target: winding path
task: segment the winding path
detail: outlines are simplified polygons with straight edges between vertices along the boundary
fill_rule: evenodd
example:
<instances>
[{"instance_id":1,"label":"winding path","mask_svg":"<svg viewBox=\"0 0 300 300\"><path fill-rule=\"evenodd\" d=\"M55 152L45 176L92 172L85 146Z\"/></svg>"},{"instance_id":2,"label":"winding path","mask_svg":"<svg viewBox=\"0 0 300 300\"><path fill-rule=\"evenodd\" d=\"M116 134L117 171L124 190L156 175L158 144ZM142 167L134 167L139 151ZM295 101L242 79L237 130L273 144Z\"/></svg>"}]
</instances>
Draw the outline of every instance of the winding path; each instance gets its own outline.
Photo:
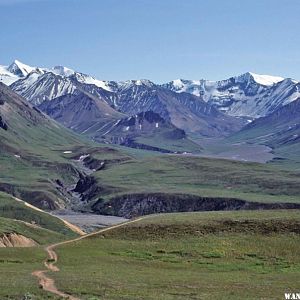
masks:
<instances>
[{"instance_id":1,"label":"winding path","mask_svg":"<svg viewBox=\"0 0 300 300\"><path fill-rule=\"evenodd\" d=\"M58 260L58 256L55 250L56 247L67 244L82 240L83 239L109 231L119 227L121 227L141 220L145 217L142 217L106 228L100 230L93 233L86 234L77 238L50 245L45 248L45 250L47 253L48 257L44 263L46 270L37 270L32 273L32 275L38 278L39 284L42 289L46 291L54 294L63 298L71 300L80 300L80 298L75 297L57 289L54 279L48 277L47 273L52 272L58 272L59 268L55 265Z\"/></svg>"}]
</instances>

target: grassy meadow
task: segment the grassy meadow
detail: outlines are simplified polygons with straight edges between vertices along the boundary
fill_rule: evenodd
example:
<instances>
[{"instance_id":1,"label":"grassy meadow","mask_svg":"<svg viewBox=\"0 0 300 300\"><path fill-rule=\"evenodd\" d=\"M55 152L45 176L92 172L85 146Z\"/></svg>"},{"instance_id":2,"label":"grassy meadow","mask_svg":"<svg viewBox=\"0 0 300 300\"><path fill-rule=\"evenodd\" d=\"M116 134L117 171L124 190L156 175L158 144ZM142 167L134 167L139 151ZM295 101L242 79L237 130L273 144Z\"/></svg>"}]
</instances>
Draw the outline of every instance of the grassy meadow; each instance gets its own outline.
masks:
<instances>
[{"instance_id":1,"label":"grassy meadow","mask_svg":"<svg viewBox=\"0 0 300 300\"><path fill-rule=\"evenodd\" d=\"M35 241L39 246L26 248L0 248L0 299L6 299L29 300L34 299L38 300L49 299L57 299L51 295L46 293L39 288L36 278L31 275L32 271L44 268L43 262L46 258L46 253L43 248L45 245L76 237L77 235L72 231L59 219L43 212L37 211L27 206L22 202L17 201L9 195L0 192L0 237L9 233L14 233L22 235Z\"/></svg>"},{"instance_id":2,"label":"grassy meadow","mask_svg":"<svg viewBox=\"0 0 300 300\"><path fill-rule=\"evenodd\" d=\"M31 248L0 248L0 299L6 300L10 299L19 300L29 300L34 299L38 300L49 299L56 299L50 295L48 299L48 294L40 289L37 282L37 279L30 274L35 270L43 268L43 262L46 258L46 254L42 247L33 247Z\"/></svg>"},{"instance_id":3,"label":"grassy meadow","mask_svg":"<svg viewBox=\"0 0 300 300\"><path fill-rule=\"evenodd\" d=\"M300 273L300 259L298 250L300 245L300 226L299 211L286 211L257 211L185 213L149 216L138 222L74 243L56 248L59 258L58 265L62 271L51 274L60 289L78 296L82 299L218 299L282 299L286 291L299 289Z\"/></svg>"},{"instance_id":4,"label":"grassy meadow","mask_svg":"<svg viewBox=\"0 0 300 300\"><path fill-rule=\"evenodd\" d=\"M266 202L300 202L300 173L295 171L282 170L273 166L259 163L249 163L235 161L194 157L178 155L163 155L152 157L138 157L112 165L94 174L100 185L106 187L106 191L101 196L107 199L118 194L131 193L153 193L157 192L190 194L211 197L233 197L251 201Z\"/></svg>"}]
</instances>

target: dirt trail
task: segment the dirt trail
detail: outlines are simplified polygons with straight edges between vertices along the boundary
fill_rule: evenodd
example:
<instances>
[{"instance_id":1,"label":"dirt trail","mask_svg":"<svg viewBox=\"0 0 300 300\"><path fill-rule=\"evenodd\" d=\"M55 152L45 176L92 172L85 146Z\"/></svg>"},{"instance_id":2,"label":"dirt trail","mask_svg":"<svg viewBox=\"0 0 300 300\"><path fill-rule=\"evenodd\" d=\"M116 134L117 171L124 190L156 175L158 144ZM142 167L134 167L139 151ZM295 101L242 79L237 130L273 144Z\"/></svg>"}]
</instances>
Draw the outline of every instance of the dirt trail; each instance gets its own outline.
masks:
<instances>
[{"instance_id":1,"label":"dirt trail","mask_svg":"<svg viewBox=\"0 0 300 300\"><path fill-rule=\"evenodd\" d=\"M48 257L44 264L46 268L45 270L37 270L32 273L32 275L38 278L40 287L44 290L64 298L71 300L80 300L80 298L75 297L71 295L65 293L57 289L55 285L55 281L51 278L47 276L47 272L58 272L59 268L55 264L58 260L58 256L55 250L56 247L79 241L86 238L105 232L112 230L116 228L124 226L132 223L137 222L145 218L146 217L142 217L129 221L100 230L93 233L87 234L74 239L54 244L47 246L45 249L48 255Z\"/></svg>"},{"instance_id":2,"label":"dirt trail","mask_svg":"<svg viewBox=\"0 0 300 300\"><path fill-rule=\"evenodd\" d=\"M82 230L77 226L73 224L72 224L65 220L55 215L53 215L34 206L23 200L16 197L13 197L16 201L21 202L28 207L35 210L52 216L60 220L70 229L74 232L80 235L85 235L85 232Z\"/></svg>"}]
</instances>

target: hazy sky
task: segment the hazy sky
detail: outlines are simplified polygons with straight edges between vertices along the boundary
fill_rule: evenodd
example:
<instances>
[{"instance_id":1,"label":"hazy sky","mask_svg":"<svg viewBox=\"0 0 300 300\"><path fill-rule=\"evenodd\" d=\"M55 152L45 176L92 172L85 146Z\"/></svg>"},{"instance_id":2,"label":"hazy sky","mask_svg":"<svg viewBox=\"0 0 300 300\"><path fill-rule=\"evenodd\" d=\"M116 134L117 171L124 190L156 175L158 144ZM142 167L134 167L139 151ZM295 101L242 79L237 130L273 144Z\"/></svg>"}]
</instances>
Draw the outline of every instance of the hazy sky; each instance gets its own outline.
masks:
<instances>
[{"instance_id":1,"label":"hazy sky","mask_svg":"<svg viewBox=\"0 0 300 300\"><path fill-rule=\"evenodd\" d=\"M34 66L49 67L55 65L65 65L82 72L91 74L100 79L112 79L119 80L139 78L146 78L158 82L165 82L177 78L200 79L222 79L249 71L264 74L278 75L300 79L300 0L161 0L0 0L0 64L7 65L15 58Z\"/></svg>"}]
</instances>

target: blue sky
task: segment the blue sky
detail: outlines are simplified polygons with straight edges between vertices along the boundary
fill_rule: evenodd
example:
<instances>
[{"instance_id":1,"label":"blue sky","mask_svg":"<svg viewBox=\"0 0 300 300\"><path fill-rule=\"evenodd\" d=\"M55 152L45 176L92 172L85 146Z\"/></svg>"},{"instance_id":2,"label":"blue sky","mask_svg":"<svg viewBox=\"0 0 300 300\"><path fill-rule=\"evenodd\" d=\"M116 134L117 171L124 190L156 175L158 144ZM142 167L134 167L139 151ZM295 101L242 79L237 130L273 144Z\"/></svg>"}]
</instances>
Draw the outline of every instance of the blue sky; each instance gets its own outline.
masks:
<instances>
[{"instance_id":1,"label":"blue sky","mask_svg":"<svg viewBox=\"0 0 300 300\"><path fill-rule=\"evenodd\" d=\"M300 79L300 43L299 39L300 25L300 0L254 0L250 1L234 0L78 0L0 0L0 64L5 65L16 59L34 66L49 67L55 65L64 65L95 76L100 79L112 79L117 80L145 78L158 82L164 82L178 78L198 79L203 78L215 80L222 79L249 71L264 74L278 75Z\"/></svg>"}]
</instances>

